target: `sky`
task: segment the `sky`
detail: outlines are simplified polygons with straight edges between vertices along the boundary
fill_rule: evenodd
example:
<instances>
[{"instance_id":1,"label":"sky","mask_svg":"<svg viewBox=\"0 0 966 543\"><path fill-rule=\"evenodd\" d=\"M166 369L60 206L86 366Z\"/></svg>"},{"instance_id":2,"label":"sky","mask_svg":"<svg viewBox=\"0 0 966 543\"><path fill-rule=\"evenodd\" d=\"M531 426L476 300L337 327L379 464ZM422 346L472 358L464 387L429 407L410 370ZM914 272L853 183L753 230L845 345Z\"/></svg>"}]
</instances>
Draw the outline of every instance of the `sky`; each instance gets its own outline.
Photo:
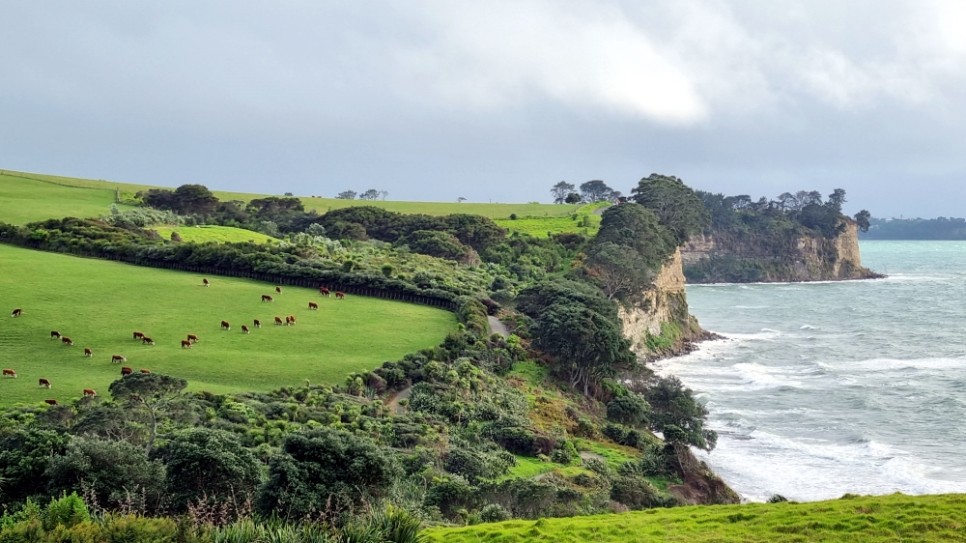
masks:
<instances>
[{"instance_id":1,"label":"sky","mask_svg":"<svg viewBox=\"0 0 966 543\"><path fill-rule=\"evenodd\" d=\"M576 184L598 179L627 194L650 173L674 175L698 190L773 198L784 192L847 190L846 213L867 209L876 217L966 217L966 3L955 0L702 0L438 0L385 2L330 0L132 2L128 0L0 0L0 168L167 186L201 182L212 189L331 197L345 190L383 189L393 201L551 202L550 188L560 180Z\"/></svg>"}]
</instances>

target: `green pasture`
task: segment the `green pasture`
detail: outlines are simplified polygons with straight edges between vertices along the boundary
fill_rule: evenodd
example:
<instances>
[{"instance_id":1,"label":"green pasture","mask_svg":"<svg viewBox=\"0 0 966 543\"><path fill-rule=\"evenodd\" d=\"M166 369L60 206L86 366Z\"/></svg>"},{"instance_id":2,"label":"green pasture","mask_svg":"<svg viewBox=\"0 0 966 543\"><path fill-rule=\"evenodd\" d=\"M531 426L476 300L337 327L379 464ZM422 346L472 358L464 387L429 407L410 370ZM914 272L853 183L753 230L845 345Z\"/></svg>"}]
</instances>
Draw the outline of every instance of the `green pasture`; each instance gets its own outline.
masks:
<instances>
[{"instance_id":1,"label":"green pasture","mask_svg":"<svg viewBox=\"0 0 966 543\"><path fill-rule=\"evenodd\" d=\"M519 520L457 528L433 528L423 532L432 542L463 543L571 542L620 543L652 542L673 543L708 543L717 542L740 543L872 543L927 542L944 543L966 541L966 495L909 496L895 494L887 496L849 497L824 502L696 506L647 510L620 514L531 520Z\"/></svg>"},{"instance_id":2,"label":"green pasture","mask_svg":"<svg viewBox=\"0 0 966 543\"><path fill-rule=\"evenodd\" d=\"M241 242L270 243L278 241L276 238L257 232L240 228L212 225L198 225L196 226L153 226L149 229L156 230L163 239L170 240L172 232L176 232L180 235L183 242L203 243L208 242Z\"/></svg>"},{"instance_id":3,"label":"green pasture","mask_svg":"<svg viewBox=\"0 0 966 543\"><path fill-rule=\"evenodd\" d=\"M350 372L371 369L390 359L438 344L456 323L454 314L430 307L351 295L344 300L321 297L315 289L286 287L277 295L272 285L249 280L211 276L209 288L205 288L199 275L27 250L0 244L0 366L15 369L19 377L0 379L0 405L40 402L48 397L66 402L80 396L85 387L106 395L108 385L119 376L120 365L111 363L112 354L123 354L134 371L143 368L188 379L190 390L206 390L217 393L269 389L306 383L340 383ZM155 339L155 346L143 345L131 338L136 329ZM273 317L295 315L296 326L274 326ZM190 332L201 338L191 349L182 349L179 342ZM73 348L49 337L53 329L75 340ZM253 319L261 319L262 327L243 335L241 325L252 327ZM51 380L51 390L38 388L40 377ZM10 311L17 307L24 309L21 318L10 317ZM274 302L260 302L261 294L272 294ZM307 310L308 301L317 301L320 310ZM93 349L93 359L82 356L84 347ZM230 331L220 330L221 320L231 323Z\"/></svg>"},{"instance_id":4,"label":"green pasture","mask_svg":"<svg viewBox=\"0 0 966 543\"><path fill-rule=\"evenodd\" d=\"M106 183L92 182L85 184L70 185L48 179L52 176L40 176L4 171L0 173L0 221L15 224L21 224L53 218L61 218L67 216L90 217L106 215L110 213L111 205L115 203L115 191L113 186ZM118 206L124 208L128 206Z\"/></svg>"}]
</instances>

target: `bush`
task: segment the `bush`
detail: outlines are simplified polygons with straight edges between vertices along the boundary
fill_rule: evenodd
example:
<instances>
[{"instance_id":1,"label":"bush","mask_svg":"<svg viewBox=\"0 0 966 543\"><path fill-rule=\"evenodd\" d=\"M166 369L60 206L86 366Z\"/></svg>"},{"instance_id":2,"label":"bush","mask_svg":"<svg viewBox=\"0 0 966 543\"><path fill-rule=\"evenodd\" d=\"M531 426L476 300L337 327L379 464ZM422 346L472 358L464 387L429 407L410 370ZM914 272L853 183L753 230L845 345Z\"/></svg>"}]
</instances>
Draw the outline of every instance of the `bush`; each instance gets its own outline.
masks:
<instances>
[{"instance_id":1,"label":"bush","mask_svg":"<svg viewBox=\"0 0 966 543\"><path fill-rule=\"evenodd\" d=\"M483 507L480 513L480 519L484 522L499 522L509 520L511 516L510 512L500 505L491 503Z\"/></svg>"}]
</instances>

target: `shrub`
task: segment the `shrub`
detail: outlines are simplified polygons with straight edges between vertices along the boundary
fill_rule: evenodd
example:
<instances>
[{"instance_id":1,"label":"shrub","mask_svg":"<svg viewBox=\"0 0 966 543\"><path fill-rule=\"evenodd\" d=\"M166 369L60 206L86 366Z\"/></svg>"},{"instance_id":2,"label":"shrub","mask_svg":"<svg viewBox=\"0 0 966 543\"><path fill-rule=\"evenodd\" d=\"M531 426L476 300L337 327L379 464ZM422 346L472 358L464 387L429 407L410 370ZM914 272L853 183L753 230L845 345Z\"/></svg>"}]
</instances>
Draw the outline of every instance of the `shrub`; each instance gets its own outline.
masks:
<instances>
[{"instance_id":1,"label":"shrub","mask_svg":"<svg viewBox=\"0 0 966 543\"><path fill-rule=\"evenodd\" d=\"M492 503L483 507L480 513L480 519L484 522L499 522L511 519L511 514L502 506L498 504L492 504Z\"/></svg>"}]
</instances>

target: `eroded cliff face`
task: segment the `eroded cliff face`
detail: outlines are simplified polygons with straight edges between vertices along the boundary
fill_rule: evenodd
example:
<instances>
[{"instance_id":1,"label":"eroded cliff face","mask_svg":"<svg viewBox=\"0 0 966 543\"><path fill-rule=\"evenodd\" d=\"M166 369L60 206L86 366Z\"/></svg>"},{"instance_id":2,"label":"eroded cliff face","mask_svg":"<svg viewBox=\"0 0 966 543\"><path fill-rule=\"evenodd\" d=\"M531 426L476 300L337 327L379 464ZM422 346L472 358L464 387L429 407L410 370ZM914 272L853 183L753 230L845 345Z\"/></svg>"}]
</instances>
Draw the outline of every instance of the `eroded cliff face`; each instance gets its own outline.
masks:
<instances>
[{"instance_id":1,"label":"eroded cliff face","mask_svg":"<svg viewBox=\"0 0 966 543\"><path fill-rule=\"evenodd\" d=\"M692 349L692 343L709 335L700 328L696 319L689 314L685 291L685 277L683 271L681 250L677 250L663 266L650 287L633 300L618 305L618 314L621 321L624 334L632 343L632 349L637 355L646 359L663 357L688 352Z\"/></svg>"},{"instance_id":2,"label":"eroded cliff face","mask_svg":"<svg viewBox=\"0 0 966 543\"><path fill-rule=\"evenodd\" d=\"M716 236L696 236L685 245L682 254L688 282L697 283L720 282L788 282L863 279L881 276L862 266L858 240L858 228L854 221L844 221L844 231L835 238L829 239L818 236L802 236L792 239L779 250L766 250L753 239L730 238L726 240Z\"/></svg>"}]
</instances>

